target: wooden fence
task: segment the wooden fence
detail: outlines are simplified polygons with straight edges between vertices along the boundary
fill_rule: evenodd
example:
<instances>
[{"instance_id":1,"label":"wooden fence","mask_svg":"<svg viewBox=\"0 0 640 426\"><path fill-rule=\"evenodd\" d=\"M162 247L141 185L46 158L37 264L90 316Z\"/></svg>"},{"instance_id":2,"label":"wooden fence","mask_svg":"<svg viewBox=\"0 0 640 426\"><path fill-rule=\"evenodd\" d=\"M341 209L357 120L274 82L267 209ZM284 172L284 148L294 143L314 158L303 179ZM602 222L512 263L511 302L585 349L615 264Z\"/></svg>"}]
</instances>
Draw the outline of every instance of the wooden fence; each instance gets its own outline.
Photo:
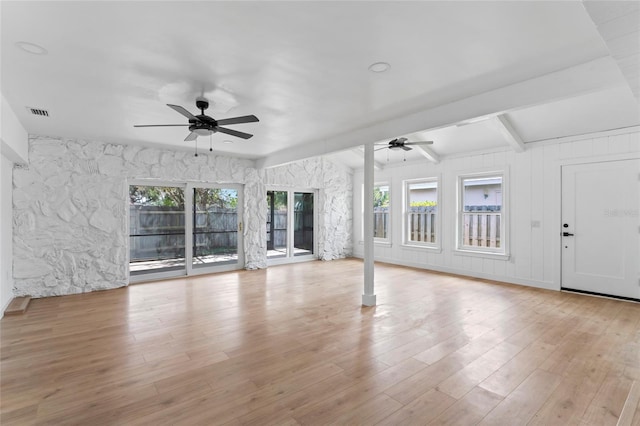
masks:
<instances>
[{"instance_id":1,"label":"wooden fence","mask_svg":"<svg viewBox=\"0 0 640 426\"><path fill-rule=\"evenodd\" d=\"M184 210L179 208L159 206L140 206L132 205L130 209L130 261L152 260L181 258L185 257L185 219ZM235 209L211 208L206 211L197 211L195 216L194 239L195 251L194 256L237 251L237 214Z\"/></svg>"},{"instance_id":2,"label":"wooden fence","mask_svg":"<svg viewBox=\"0 0 640 426\"><path fill-rule=\"evenodd\" d=\"M484 247L499 248L501 247L500 223L501 219L501 213L497 212L469 212L463 214L463 237L462 246Z\"/></svg>"},{"instance_id":3,"label":"wooden fence","mask_svg":"<svg viewBox=\"0 0 640 426\"><path fill-rule=\"evenodd\" d=\"M407 213L408 235L408 242L417 242L436 243L436 212L435 208L413 208Z\"/></svg>"},{"instance_id":4,"label":"wooden fence","mask_svg":"<svg viewBox=\"0 0 640 426\"><path fill-rule=\"evenodd\" d=\"M305 248L311 250L313 245L313 226L314 216L313 212L308 212L296 211L294 214L294 246L300 248ZM271 235L270 228L271 223L270 212L267 216L267 241L269 249L278 248L283 248L287 246L288 215L286 211L274 211L274 220L273 235Z\"/></svg>"},{"instance_id":5,"label":"wooden fence","mask_svg":"<svg viewBox=\"0 0 640 426\"><path fill-rule=\"evenodd\" d=\"M387 238L388 235L389 217L388 207L374 207L374 238Z\"/></svg>"}]
</instances>

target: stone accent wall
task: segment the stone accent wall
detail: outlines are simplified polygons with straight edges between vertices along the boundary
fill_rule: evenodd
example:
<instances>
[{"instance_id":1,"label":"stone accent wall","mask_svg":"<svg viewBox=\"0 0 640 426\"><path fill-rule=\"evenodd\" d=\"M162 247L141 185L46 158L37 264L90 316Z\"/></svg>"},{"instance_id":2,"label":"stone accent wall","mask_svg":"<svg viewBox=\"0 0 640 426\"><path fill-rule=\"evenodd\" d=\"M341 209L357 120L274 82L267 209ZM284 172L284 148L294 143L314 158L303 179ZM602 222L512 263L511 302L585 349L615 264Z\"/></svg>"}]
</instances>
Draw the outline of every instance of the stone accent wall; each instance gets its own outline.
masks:
<instances>
[{"instance_id":1,"label":"stone accent wall","mask_svg":"<svg viewBox=\"0 0 640 426\"><path fill-rule=\"evenodd\" d=\"M37 297L78 293L124 286L128 284L128 233L126 217L128 213L128 181L134 179L152 179L180 182L236 183L244 184L244 222L245 268L253 269L266 267L266 184L319 189L318 253L319 259L328 260L349 256L352 251L352 225L351 208L353 189L352 174L325 159L317 158L266 170L256 170L250 160L202 154L196 158L191 153L78 140L43 137L31 137L28 167L15 167L13 175L14 273L14 294Z\"/></svg>"}]
</instances>

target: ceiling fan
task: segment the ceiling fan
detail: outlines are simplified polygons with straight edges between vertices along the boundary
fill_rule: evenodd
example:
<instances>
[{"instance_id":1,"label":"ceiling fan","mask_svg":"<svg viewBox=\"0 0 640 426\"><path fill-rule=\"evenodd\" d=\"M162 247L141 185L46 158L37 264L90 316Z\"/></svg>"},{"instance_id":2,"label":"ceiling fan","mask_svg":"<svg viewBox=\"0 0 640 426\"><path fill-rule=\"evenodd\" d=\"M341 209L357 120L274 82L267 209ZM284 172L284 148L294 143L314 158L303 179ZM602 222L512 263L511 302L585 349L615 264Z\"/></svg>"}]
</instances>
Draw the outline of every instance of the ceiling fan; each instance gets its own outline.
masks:
<instances>
[{"instance_id":1,"label":"ceiling fan","mask_svg":"<svg viewBox=\"0 0 640 426\"><path fill-rule=\"evenodd\" d=\"M387 145L387 146L376 149L376 151L383 149L397 150L401 150L408 151L412 150L411 145L429 145L433 144L433 141L425 141L411 142L407 142L407 138L402 137L400 138L396 138L392 140L387 143L386 142L382 143L378 143L377 145Z\"/></svg>"},{"instance_id":2,"label":"ceiling fan","mask_svg":"<svg viewBox=\"0 0 640 426\"><path fill-rule=\"evenodd\" d=\"M201 115L194 115L183 107L178 105L166 104L171 108L177 112L188 118L188 124L169 124L147 125L134 125L134 127L158 127L181 126L188 127L190 132L184 140L189 141L196 140L198 136L207 136L212 134L218 132L245 139L250 139L253 135L219 126L221 125L241 124L244 123L257 122L260 120L254 115L250 115L217 120L203 113L209 106L209 101L203 97L198 97L196 100L196 106L200 111Z\"/></svg>"}]
</instances>

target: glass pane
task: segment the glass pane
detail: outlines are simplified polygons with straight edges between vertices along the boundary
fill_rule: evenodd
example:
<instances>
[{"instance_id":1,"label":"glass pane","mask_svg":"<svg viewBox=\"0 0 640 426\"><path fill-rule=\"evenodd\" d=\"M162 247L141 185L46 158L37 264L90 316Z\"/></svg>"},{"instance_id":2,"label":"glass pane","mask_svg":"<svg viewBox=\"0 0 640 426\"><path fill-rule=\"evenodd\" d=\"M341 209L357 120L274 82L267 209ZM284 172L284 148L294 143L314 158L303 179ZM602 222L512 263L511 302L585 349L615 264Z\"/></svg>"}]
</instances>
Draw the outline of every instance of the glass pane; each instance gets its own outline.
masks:
<instances>
[{"instance_id":1,"label":"glass pane","mask_svg":"<svg viewBox=\"0 0 640 426\"><path fill-rule=\"evenodd\" d=\"M267 191L267 204L268 208L267 217L267 257L272 258L287 257L287 237L288 209L287 191Z\"/></svg>"},{"instance_id":2,"label":"glass pane","mask_svg":"<svg viewBox=\"0 0 640 426\"><path fill-rule=\"evenodd\" d=\"M374 238L388 239L389 215L389 188L388 184L383 186L374 186Z\"/></svg>"},{"instance_id":3,"label":"glass pane","mask_svg":"<svg viewBox=\"0 0 640 426\"><path fill-rule=\"evenodd\" d=\"M480 247L501 248L501 221L502 199L502 176L491 176L487 177L463 179L462 246L473 247Z\"/></svg>"},{"instance_id":4,"label":"glass pane","mask_svg":"<svg viewBox=\"0 0 640 426\"><path fill-rule=\"evenodd\" d=\"M175 187L146 186L130 185L130 274L135 275L184 269L186 265L185 260L185 226L184 203L184 189Z\"/></svg>"},{"instance_id":5,"label":"glass pane","mask_svg":"<svg viewBox=\"0 0 640 426\"><path fill-rule=\"evenodd\" d=\"M314 253L314 201L313 193L294 193L294 256L310 255Z\"/></svg>"},{"instance_id":6,"label":"glass pane","mask_svg":"<svg viewBox=\"0 0 640 426\"><path fill-rule=\"evenodd\" d=\"M408 183L406 187L407 193L407 228L408 234L407 241L412 242L435 243L437 238L436 233L437 207L438 192L437 182L416 182Z\"/></svg>"},{"instance_id":7,"label":"glass pane","mask_svg":"<svg viewBox=\"0 0 640 426\"><path fill-rule=\"evenodd\" d=\"M214 188L193 188L193 204L193 267L198 268L215 265L238 263L238 191L234 189Z\"/></svg>"}]
</instances>

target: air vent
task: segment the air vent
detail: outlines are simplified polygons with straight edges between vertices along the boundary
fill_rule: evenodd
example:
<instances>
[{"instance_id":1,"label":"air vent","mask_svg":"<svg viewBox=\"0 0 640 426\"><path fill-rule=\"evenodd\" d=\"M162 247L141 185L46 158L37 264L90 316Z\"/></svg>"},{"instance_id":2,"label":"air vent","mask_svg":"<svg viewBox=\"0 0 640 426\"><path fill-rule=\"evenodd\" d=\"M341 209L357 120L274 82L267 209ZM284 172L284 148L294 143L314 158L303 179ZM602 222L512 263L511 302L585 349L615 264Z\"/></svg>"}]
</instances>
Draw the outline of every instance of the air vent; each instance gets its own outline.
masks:
<instances>
[{"instance_id":1,"label":"air vent","mask_svg":"<svg viewBox=\"0 0 640 426\"><path fill-rule=\"evenodd\" d=\"M27 108L33 115L40 116L48 117L49 116L49 112L47 110L35 108L27 107Z\"/></svg>"}]
</instances>

